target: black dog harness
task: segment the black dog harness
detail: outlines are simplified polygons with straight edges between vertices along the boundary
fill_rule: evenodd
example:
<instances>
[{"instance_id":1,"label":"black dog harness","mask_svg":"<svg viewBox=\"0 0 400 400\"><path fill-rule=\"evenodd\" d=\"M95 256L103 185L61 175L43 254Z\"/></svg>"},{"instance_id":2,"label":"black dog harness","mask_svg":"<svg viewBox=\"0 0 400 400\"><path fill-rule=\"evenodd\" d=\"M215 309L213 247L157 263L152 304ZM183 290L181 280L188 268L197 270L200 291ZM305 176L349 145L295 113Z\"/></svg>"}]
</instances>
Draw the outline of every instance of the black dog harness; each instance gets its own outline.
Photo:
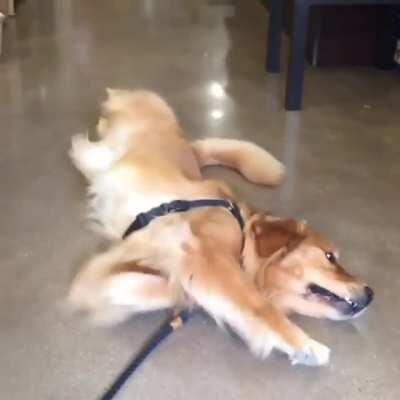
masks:
<instances>
[{"instance_id":1,"label":"black dog harness","mask_svg":"<svg viewBox=\"0 0 400 400\"><path fill-rule=\"evenodd\" d=\"M153 220L158 217L164 216L172 213L185 212L194 208L209 207L221 207L227 209L236 219L240 226L241 230L243 230L244 222L238 206L234 203L230 201L221 199L201 199L192 201L182 200L176 200L168 203L164 203L157 207L153 208L146 212L138 214L136 218L127 229L123 235L123 240L132 233L148 225Z\"/></svg>"},{"instance_id":2,"label":"black dog harness","mask_svg":"<svg viewBox=\"0 0 400 400\"><path fill-rule=\"evenodd\" d=\"M202 199L193 201L177 200L168 203L164 203L157 207L153 208L146 212L138 214L136 218L123 235L123 240L132 233L148 225L153 220L158 217L164 216L169 214L188 211L195 208L208 207L220 207L224 208L232 214L240 225L242 231L244 227L244 222L239 207L234 203L227 200L217 199ZM176 314L172 314L166 321L140 350L128 364L113 383L101 397L100 400L112 400L123 386L128 379L155 348L175 330L186 323L190 317L191 313L187 310L183 310Z\"/></svg>"}]
</instances>

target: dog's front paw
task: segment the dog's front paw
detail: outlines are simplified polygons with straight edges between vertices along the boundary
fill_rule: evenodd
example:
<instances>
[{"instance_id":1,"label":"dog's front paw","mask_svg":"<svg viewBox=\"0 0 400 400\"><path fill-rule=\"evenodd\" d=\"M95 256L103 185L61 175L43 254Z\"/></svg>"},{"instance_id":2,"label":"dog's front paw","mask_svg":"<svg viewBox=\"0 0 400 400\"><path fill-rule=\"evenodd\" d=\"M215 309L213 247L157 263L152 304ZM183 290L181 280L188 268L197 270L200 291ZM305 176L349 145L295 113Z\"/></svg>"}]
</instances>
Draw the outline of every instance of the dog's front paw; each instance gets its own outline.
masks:
<instances>
[{"instance_id":1,"label":"dog's front paw","mask_svg":"<svg viewBox=\"0 0 400 400\"><path fill-rule=\"evenodd\" d=\"M312 339L309 339L303 348L296 351L291 357L292 365L301 364L312 366L320 366L325 365L329 363L330 353L330 349L326 346Z\"/></svg>"}]
</instances>

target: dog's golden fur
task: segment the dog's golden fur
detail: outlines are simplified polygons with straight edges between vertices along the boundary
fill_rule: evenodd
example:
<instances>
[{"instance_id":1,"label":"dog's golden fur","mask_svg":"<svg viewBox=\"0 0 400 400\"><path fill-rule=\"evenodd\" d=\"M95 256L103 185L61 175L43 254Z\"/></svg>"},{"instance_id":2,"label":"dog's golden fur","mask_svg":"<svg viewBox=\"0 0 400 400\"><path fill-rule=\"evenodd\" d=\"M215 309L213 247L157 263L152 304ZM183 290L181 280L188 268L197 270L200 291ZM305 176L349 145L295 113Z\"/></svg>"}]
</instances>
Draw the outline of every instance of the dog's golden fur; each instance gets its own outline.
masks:
<instances>
[{"instance_id":1,"label":"dog's golden fur","mask_svg":"<svg viewBox=\"0 0 400 400\"><path fill-rule=\"evenodd\" d=\"M156 94L144 91L108 90L108 98L103 104L97 131L101 141L91 142L81 134L72 139L71 157L76 166L89 180L90 215L103 235L115 242L111 249L96 256L85 265L74 281L70 293L70 301L92 312L97 319L116 322L134 313L193 304L201 306L219 323L227 323L243 338L256 355L267 356L273 347L285 352L293 362L314 365L327 364L329 357L329 349L311 338L287 318L288 313L295 312L316 317L339 319L347 317L345 313L316 294L309 293L309 284L316 284L343 298L349 299L358 296L364 288L363 284L346 273L338 264L327 259L326 254L338 254L332 245L313 232L304 222L277 218L256 212L239 201L246 224L243 234L236 220L223 208L204 208L158 218L145 228L132 234L124 242L120 238L137 214L165 202L177 199L222 198L238 201L224 182L202 178L200 167L219 163L234 168L252 182L264 185L276 185L282 180L284 167L266 151L249 142L226 139L208 139L187 143L171 108ZM243 235L245 239L245 246L241 255Z\"/></svg>"}]
</instances>

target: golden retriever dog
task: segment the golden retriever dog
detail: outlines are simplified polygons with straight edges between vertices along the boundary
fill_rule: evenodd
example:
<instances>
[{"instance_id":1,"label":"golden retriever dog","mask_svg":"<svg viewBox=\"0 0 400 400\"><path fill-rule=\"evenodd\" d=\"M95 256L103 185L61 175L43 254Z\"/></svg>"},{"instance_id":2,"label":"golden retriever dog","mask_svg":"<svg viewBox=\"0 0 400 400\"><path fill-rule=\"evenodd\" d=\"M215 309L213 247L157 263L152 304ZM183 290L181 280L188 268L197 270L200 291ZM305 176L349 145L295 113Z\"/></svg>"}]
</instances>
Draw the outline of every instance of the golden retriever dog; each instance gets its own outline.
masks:
<instances>
[{"instance_id":1,"label":"golden retriever dog","mask_svg":"<svg viewBox=\"0 0 400 400\"><path fill-rule=\"evenodd\" d=\"M265 357L275 348L287 354L293 364L322 365L328 363L330 350L307 335L286 317L293 312L320 318L343 319L356 317L370 303L373 293L365 284L348 274L338 263L338 252L331 243L317 234L302 221L278 218L252 210L243 203L238 203L245 223L244 229L225 207L201 207L157 217L146 226L122 239L125 231L138 215L162 204L177 200L220 199L236 201L230 189L223 182L202 178L201 167L218 164L235 169L251 182L263 185L276 185L282 180L284 169L280 162L260 147L245 141L211 138L188 143L173 111L158 95L145 91L110 90L103 105L97 129L100 141L90 142L86 135L73 136L70 154L75 165L89 181L90 217L96 222L97 230L114 242L110 249L95 256L85 264L73 282L69 298L71 302L89 311L98 320L117 322L135 313L192 305L200 306L220 324L227 324L244 340L255 355Z\"/></svg>"}]
</instances>

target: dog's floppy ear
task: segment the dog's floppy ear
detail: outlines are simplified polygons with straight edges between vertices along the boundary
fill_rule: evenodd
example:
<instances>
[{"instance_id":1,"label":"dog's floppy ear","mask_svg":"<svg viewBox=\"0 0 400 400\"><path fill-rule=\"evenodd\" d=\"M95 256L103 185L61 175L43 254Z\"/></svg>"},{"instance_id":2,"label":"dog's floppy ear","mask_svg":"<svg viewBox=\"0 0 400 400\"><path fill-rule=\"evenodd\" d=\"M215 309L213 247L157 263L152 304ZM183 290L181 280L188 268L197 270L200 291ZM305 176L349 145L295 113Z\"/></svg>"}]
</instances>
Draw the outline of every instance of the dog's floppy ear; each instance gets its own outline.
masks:
<instances>
[{"instance_id":1,"label":"dog's floppy ear","mask_svg":"<svg viewBox=\"0 0 400 400\"><path fill-rule=\"evenodd\" d=\"M259 214L254 216L249 220L248 233L250 235L254 242L255 251L260 258L268 258L279 250L283 249L289 251L296 247L307 235L308 229L305 221L299 221L292 219L283 219Z\"/></svg>"},{"instance_id":2,"label":"dog's floppy ear","mask_svg":"<svg viewBox=\"0 0 400 400\"><path fill-rule=\"evenodd\" d=\"M121 94L122 92L122 90L114 88L107 87L106 90L107 97L110 98L115 97Z\"/></svg>"}]
</instances>

